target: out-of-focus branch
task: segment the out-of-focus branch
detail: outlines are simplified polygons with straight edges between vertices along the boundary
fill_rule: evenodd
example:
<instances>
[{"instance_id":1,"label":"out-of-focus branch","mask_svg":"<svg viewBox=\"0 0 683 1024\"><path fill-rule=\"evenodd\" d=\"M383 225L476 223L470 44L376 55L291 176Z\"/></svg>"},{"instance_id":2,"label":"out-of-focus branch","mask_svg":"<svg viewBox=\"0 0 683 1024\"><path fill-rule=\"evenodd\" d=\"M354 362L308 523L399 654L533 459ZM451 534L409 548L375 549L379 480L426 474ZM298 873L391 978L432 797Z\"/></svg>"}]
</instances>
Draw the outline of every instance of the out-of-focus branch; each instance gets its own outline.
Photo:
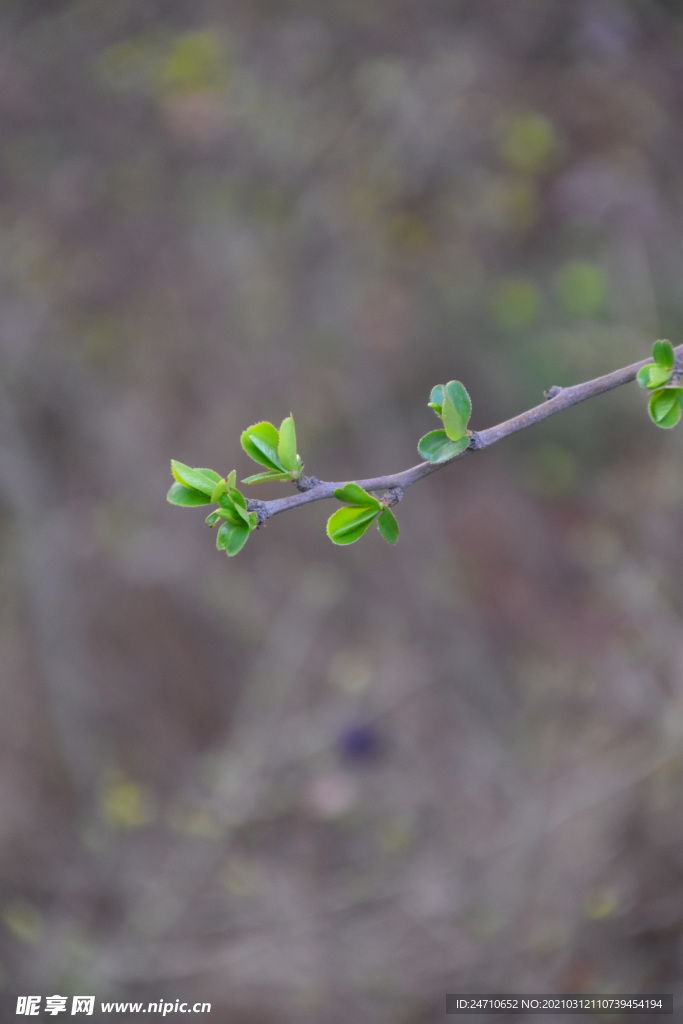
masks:
<instances>
[{"instance_id":1,"label":"out-of-focus branch","mask_svg":"<svg viewBox=\"0 0 683 1024\"><path fill-rule=\"evenodd\" d=\"M53 470L22 428L15 399L8 388L0 386L0 499L14 517L24 600L32 625L33 648L45 688L45 695L66 774L76 797L84 799L90 794L103 758L102 726L103 720L83 628L83 615L77 590L74 586L72 560L78 543L72 518L56 499L46 515L45 495L53 484ZM55 380L59 371L53 370Z\"/></svg>"}]
</instances>

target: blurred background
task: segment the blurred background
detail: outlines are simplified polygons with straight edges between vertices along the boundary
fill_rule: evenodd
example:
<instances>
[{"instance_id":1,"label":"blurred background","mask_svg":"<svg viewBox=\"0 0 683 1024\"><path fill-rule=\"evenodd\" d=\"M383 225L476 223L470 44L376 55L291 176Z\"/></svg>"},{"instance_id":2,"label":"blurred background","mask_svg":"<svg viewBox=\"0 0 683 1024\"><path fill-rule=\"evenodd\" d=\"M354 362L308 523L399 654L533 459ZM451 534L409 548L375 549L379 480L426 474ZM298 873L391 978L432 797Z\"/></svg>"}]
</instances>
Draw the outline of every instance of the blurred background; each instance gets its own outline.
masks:
<instances>
[{"instance_id":1,"label":"blurred background","mask_svg":"<svg viewBox=\"0 0 683 1024\"><path fill-rule=\"evenodd\" d=\"M1 563L0 980L6 993L97 994L99 998L208 1001L225 1024L362 1021L366 1024L427 1024L444 1019L445 992L680 992L683 962L683 832L682 435L650 424L644 395L633 384L559 415L413 487L398 508L401 542L391 549L374 530L348 550L325 538L329 501L273 518L234 560L217 553L202 511L166 505L170 458L244 476L255 470L238 443L247 424L294 414L306 472L337 481L394 472L417 463L416 440L438 424L426 406L431 386L457 377L470 389L475 431L536 405L550 385L571 385L647 356L656 337L682 341L683 12L665 0L363 1L25 2L0 7L0 526ZM285 484L250 490L253 497L281 496Z\"/></svg>"}]
</instances>

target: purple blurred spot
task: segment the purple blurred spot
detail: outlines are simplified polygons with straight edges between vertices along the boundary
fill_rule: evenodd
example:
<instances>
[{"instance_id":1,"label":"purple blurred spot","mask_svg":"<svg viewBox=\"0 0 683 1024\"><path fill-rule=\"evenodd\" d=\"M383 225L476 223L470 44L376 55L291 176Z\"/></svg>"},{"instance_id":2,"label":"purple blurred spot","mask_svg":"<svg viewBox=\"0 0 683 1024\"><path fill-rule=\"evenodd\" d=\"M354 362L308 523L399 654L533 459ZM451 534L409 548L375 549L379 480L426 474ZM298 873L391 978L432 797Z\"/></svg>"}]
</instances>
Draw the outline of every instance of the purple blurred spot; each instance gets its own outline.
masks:
<instances>
[{"instance_id":1,"label":"purple blurred spot","mask_svg":"<svg viewBox=\"0 0 683 1024\"><path fill-rule=\"evenodd\" d=\"M350 761L365 761L373 759L379 753L380 745L379 735L375 727L369 724L355 724L345 728L339 735L338 744L342 757Z\"/></svg>"}]
</instances>

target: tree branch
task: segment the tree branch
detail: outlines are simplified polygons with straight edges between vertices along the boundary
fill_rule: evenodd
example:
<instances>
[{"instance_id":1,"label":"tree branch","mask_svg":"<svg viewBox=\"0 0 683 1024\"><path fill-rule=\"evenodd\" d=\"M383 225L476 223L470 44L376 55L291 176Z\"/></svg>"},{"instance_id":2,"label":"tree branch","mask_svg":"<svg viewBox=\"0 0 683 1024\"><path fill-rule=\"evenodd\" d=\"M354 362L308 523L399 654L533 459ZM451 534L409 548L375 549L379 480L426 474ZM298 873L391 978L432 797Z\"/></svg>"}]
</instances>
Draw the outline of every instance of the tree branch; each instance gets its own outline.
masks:
<instances>
[{"instance_id":1,"label":"tree branch","mask_svg":"<svg viewBox=\"0 0 683 1024\"><path fill-rule=\"evenodd\" d=\"M480 432L473 432L469 447L463 452L449 460L438 464L423 461L412 467L395 474L354 481L368 491L390 491L388 504L392 505L399 501L406 488L434 472L452 464L467 455L496 443L513 433L531 426L556 413L634 380L639 370L652 361L650 357L589 381L565 388L553 387L546 392L546 401L514 417ZM349 481L327 482L312 478L303 481L305 488L300 493L271 501L247 500L249 510L258 512L259 521L263 522L275 515L307 503L334 497L334 490L342 487ZM683 358L683 344L674 349L676 357L676 370L680 373L680 363Z\"/></svg>"}]
</instances>

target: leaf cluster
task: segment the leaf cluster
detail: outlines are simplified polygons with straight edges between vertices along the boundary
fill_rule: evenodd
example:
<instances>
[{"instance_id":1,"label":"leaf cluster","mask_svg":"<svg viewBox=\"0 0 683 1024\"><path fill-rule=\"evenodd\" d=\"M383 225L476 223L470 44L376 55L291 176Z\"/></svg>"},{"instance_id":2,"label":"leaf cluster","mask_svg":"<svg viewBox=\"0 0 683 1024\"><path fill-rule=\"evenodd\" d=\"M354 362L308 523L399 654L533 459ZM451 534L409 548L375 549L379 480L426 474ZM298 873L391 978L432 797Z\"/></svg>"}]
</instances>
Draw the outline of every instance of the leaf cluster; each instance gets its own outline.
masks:
<instances>
[{"instance_id":1,"label":"leaf cluster","mask_svg":"<svg viewBox=\"0 0 683 1024\"><path fill-rule=\"evenodd\" d=\"M443 422L443 429L434 430L422 437L418 445L418 450L422 458L434 464L438 464L448 461L461 453L469 446L471 433L467 428L472 408L470 397L463 384L458 381L451 381L444 385L438 385L432 389L428 405Z\"/></svg>"},{"instance_id":2,"label":"leaf cluster","mask_svg":"<svg viewBox=\"0 0 683 1024\"><path fill-rule=\"evenodd\" d=\"M653 346L653 362L642 367L637 373L637 382L643 388L652 392L648 406L649 415L656 426L663 428L673 428L681 418L683 406L683 388L678 385L679 372L676 368L674 351L669 341L659 340Z\"/></svg>"},{"instance_id":3,"label":"leaf cluster","mask_svg":"<svg viewBox=\"0 0 683 1024\"><path fill-rule=\"evenodd\" d=\"M241 481L249 484L257 482L298 480L304 467L297 453L296 431L293 417L290 413L282 422L279 430L270 422L262 421L247 428L241 435L241 444L246 453L256 462L265 467L266 471L255 474Z\"/></svg>"},{"instance_id":4,"label":"leaf cluster","mask_svg":"<svg viewBox=\"0 0 683 1024\"><path fill-rule=\"evenodd\" d=\"M214 470L192 468L172 459L171 468L175 480L166 497L170 503L187 507L217 503L217 508L208 515L205 522L212 528L217 525L216 546L231 556L237 554L245 544L250 534L259 524L257 512L249 509L246 497L236 486L236 474L234 470L224 479ZM241 444L247 454L266 470L241 481L247 483L271 480L297 480L304 467L296 449L296 434L294 421L291 414L282 423L279 430L272 424L264 421L247 428L241 435Z\"/></svg>"},{"instance_id":5,"label":"leaf cluster","mask_svg":"<svg viewBox=\"0 0 683 1024\"><path fill-rule=\"evenodd\" d=\"M173 504L188 507L218 503L218 507L205 519L210 528L220 523L216 538L216 545L219 550L225 550L229 556L237 554L245 544L250 534L258 525L257 512L247 510L247 500L235 485L236 474L234 470L224 479L214 470L193 468L171 459L171 470L175 481L167 495L167 500Z\"/></svg>"},{"instance_id":6,"label":"leaf cluster","mask_svg":"<svg viewBox=\"0 0 683 1024\"><path fill-rule=\"evenodd\" d=\"M346 503L346 507L340 509L333 513L327 524L327 533L334 544L343 545L354 543L366 532L375 521L382 536L391 544L395 544L398 539L399 528L395 517L386 503L376 498L358 484L352 482L334 490L334 494L337 499Z\"/></svg>"}]
</instances>

